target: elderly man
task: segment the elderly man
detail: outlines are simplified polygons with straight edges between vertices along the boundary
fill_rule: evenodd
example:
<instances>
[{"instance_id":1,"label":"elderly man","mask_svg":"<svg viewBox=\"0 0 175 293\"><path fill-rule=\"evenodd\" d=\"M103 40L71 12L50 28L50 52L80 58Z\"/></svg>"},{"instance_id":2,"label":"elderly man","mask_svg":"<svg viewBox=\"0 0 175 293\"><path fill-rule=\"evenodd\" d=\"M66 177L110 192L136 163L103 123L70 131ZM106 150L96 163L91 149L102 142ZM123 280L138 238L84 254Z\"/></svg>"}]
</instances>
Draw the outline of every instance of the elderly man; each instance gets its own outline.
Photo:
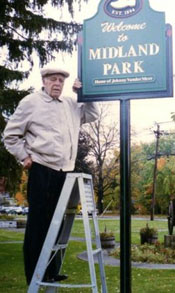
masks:
<instances>
[{"instance_id":1,"label":"elderly man","mask_svg":"<svg viewBox=\"0 0 175 293\"><path fill-rule=\"evenodd\" d=\"M92 122L98 118L98 109L94 103L77 103L74 99L61 96L66 77L68 79L69 73L63 70L50 68L41 69L41 74L43 83L43 87L40 91L30 94L20 101L19 105L7 124L4 133L4 143L8 151L16 157L29 171L27 194L29 205L29 211L25 235L24 246L24 258L26 279L28 284L30 283L36 264L52 218L62 188L66 177L66 172L74 170L75 161L76 157L80 125L87 122ZM45 276L45 280L60 281L67 277L63 275L58 275L56 256L47 269ZM73 90L76 92L82 86L78 79L74 81Z\"/></svg>"}]
</instances>

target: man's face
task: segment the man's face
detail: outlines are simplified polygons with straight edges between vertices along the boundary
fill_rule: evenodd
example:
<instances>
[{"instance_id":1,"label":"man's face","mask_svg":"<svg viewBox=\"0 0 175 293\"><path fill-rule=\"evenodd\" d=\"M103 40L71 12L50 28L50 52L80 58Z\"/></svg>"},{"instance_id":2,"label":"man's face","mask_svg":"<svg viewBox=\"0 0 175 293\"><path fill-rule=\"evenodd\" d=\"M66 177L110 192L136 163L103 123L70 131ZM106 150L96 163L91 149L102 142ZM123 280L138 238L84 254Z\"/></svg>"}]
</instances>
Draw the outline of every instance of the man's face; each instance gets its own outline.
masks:
<instances>
[{"instance_id":1,"label":"man's face","mask_svg":"<svg viewBox=\"0 0 175 293\"><path fill-rule=\"evenodd\" d=\"M54 74L43 78L43 85L46 91L52 98L57 99L61 94L63 89L65 78L63 75L59 74Z\"/></svg>"}]
</instances>

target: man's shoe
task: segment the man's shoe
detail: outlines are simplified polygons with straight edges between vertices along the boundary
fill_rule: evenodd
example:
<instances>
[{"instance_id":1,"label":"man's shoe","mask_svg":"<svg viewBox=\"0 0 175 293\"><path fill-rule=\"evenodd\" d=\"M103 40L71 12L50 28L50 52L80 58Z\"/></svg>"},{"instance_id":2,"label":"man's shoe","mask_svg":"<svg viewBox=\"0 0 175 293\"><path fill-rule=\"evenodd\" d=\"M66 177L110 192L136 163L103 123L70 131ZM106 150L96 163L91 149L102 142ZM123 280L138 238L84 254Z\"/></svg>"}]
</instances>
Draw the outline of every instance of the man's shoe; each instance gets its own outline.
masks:
<instances>
[{"instance_id":1,"label":"man's shoe","mask_svg":"<svg viewBox=\"0 0 175 293\"><path fill-rule=\"evenodd\" d=\"M43 282L44 280L44 282L53 283L57 281L62 281L67 279L69 277L66 275L58 275L52 278L51 277L49 278L50 277L44 278Z\"/></svg>"},{"instance_id":2,"label":"man's shoe","mask_svg":"<svg viewBox=\"0 0 175 293\"><path fill-rule=\"evenodd\" d=\"M58 276L54 277L54 281L62 281L67 279L69 277L66 275L56 275Z\"/></svg>"}]
</instances>

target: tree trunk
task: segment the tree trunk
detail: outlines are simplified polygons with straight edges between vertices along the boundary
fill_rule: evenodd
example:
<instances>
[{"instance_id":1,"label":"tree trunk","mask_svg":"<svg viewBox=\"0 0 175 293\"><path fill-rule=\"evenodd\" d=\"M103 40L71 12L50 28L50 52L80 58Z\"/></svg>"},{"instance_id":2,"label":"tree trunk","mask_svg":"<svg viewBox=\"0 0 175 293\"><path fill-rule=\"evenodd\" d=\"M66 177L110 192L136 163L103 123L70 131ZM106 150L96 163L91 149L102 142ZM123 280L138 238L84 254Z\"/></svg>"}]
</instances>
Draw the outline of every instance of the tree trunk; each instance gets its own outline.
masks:
<instances>
[{"instance_id":1,"label":"tree trunk","mask_svg":"<svg viewBox=\"0 0 175 293\"><path fill-rule=\"evenodd\" d=\"M102 214L103 212L103 181L102 172L102 168L99 172L99 176L98 189L98 193L97 191L98 197L98 206L99 214Z\"/></svg>"}]
</instances>

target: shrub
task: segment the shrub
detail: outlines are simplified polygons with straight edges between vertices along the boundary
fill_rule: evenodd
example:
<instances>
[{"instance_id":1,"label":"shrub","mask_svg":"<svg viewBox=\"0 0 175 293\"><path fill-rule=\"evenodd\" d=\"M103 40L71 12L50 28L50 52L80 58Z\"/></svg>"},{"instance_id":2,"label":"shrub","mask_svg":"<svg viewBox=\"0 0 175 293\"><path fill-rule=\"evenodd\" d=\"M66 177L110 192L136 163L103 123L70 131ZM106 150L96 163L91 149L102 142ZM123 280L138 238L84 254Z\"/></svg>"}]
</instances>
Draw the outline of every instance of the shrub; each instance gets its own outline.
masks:
<instances>
[{"instance_id":1,"label":"shrub","mask_svg":"<svg viewBox=\"0 0 175 293\"><path fill-rule=\"evenodd\" d=\"M133 245L131 249L131 260L137 262L141 262L163 264L175 264L175 250L171 248L165 248L164 245L158 242L154 245L145 244L143 245ZM120 256L120 248L116 248L116 249L112 251L110 255L115 256L113 257L119 258Z\"/></svg>"},{"instance_id":2,"label":"shrub","mask_svg":"<svg viewBox=\"0 0 175 293\"><path fill-rule=\"evenodd\" d=\"M0 214L0 220L4 220L11 221L15 219L15 217L11 215L2 214L1 216Z\"/></svg>"},{"instance_id":3,"label":"shrub","mask_svg":"<svg viewBox=\"0 0 175 293\"><path fill-rule=\"evenodd\" d=\"M149 224L146 224L146 227L140 229L140 233L141 235L145 235L145 237L150 238L154 235L158 233L157 229L153 228L151 228L147 225Z\"/></svg>"},{"instance_id":4,"label":"shrub","mask_svg":"<svg viewBox=\"0 0 175 293\"><path fill-rule=\"evenodd\" d=\"M100 233L100 239L103 239L110 238L115 236L113 232L111 231L107 231L107 229L106 224L104 230L104 231Z\"/></svg>"}]
</instances>

